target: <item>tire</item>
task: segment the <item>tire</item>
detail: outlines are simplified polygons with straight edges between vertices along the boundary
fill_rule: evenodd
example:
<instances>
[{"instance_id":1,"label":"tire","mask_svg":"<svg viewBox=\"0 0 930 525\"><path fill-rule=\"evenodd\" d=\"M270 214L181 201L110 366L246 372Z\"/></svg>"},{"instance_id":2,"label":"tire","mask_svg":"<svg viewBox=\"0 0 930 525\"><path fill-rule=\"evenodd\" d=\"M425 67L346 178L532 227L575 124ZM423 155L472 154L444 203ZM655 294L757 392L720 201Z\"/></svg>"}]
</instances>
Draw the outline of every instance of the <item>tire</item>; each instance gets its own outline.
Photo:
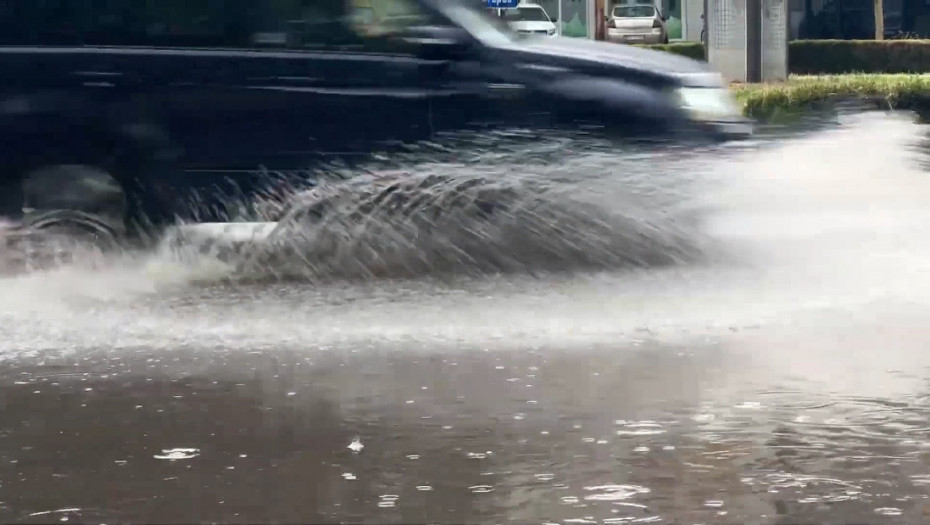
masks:
<instances>
[{"instance_id":1,"label":"tire","mask_svg":"<svg viewBox=\"0 0 930 525\"><path fill-rule=\"evenodd\" d=\"M64 209L29 213L18 229L17 240L11 247L15 250L13 260L20 259L19 265L20 271L46 270L76 263L95 266L98 262L104 260L107 254L119 252L124 248L122 236L113 228L111 223L92 214L75 210Z\"/></svg>"},{"instance_id":2,"label":"tire","mask_svg":"<svg viewBox=\"0 0 930 525\"><path fill-rule=\"evenodd\" d=\"M59 164L46 166L28 172L21 180L23 211L21 229L31 238L37 239L40 244L51 242L75 250L88 248L97 251L109 251L120 248L126 238L126 196L120 183L106 171L92 166Z\"/></svg>"},{"instance_id":3,"label":"tire","mask_svg":"<svg viewBox=\"0 0 930 525\"><path fill-rule=\"evenodd\" d=\"M92 166L79 164L56 164L41 167L28 172L22 178L23 208L24 214L57 210L74 210L97 216L113 224L122 223L125 219L127 206L125 193L120 183L106 170Z\"/></svg>"},{"instance_id":4,"label":"tire","mask_svg":"<svg viewBox=\"0 0 930 525\"><path fill-rule=\"evenodd\" d=\"M77 239L89 241L102 248L114 248L120 245L120 235L110 222L102 219L98 216L77 210L63 209L59 210L51 210L28 215L22 223L22 229L29 232L53 232L72 236Z\"/></svg>"}]
</instances>

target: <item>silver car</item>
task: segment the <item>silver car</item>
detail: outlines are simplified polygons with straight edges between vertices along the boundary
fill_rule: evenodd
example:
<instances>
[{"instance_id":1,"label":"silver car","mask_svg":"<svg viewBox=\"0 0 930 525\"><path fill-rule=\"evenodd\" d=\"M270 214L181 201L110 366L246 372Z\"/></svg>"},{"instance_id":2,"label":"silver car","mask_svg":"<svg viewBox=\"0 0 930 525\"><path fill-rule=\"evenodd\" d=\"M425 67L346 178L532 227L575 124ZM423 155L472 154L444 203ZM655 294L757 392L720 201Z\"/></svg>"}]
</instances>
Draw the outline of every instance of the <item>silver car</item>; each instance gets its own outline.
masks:
<instances>
[{"instance_id":1,"label":"silver car","mask_svg":"<svg viewBox=\"0 0 930 525\"><path fill-rule=\"evenodd\" d=\"M668 44L668 35L664 17L656 6L651 4L638 4L634 5L616 5L607 21L607 37L608 41L632 44Z\"/></svg>"}]
</instances>

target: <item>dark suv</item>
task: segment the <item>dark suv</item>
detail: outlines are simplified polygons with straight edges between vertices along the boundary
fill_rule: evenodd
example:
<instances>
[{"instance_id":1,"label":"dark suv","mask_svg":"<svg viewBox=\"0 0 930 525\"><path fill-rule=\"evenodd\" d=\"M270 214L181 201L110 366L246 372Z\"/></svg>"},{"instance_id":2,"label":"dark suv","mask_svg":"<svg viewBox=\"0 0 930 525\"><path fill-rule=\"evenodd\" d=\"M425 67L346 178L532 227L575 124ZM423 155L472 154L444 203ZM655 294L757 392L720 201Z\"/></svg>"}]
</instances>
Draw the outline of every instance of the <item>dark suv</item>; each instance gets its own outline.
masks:
<instances>
[{"instance_id":1,"label":"dark suv","mask_svg":"<svg viewBox=\"0 0 930 525\"><path fill-rule=\"evenodd\" d=\"M441 131L496 128L547 129L595 123L606 129L647 133L689 129L727 136L749 132L720 77L699 62L664 53L585 40L516 35L473 3L448 0L185 0L134 1L34 0L0 2L0 200L0 218L40 225L71 220L102 228L154 226L181 220L226 220L225 197L248 195L279 180L270 174L299 174L327 155L362 155L378 148L432 138Z\"/></svg>"}]
</instances>

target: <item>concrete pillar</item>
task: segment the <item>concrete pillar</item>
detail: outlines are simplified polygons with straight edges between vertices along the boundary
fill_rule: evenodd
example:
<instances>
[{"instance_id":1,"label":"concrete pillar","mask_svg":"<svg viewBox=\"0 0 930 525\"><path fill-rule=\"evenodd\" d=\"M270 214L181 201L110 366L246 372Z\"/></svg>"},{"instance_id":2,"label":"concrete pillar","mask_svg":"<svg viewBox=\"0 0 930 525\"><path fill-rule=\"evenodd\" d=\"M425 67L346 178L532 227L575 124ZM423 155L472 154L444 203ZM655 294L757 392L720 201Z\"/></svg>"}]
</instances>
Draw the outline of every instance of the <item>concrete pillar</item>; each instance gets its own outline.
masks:
<instances>
[{"instance_id":1,"label":"concrete pillar","mask_svg":"<svg viewBox=\"0 0 930 525\"><path fill-rule=\"evenodd\" d=\"M757 82L778 81L787 79L788 21L787 0L708 0L706 13L708 37L707 53L709 63L729 80L737 82Z\"/></svg>"}]
</instances>

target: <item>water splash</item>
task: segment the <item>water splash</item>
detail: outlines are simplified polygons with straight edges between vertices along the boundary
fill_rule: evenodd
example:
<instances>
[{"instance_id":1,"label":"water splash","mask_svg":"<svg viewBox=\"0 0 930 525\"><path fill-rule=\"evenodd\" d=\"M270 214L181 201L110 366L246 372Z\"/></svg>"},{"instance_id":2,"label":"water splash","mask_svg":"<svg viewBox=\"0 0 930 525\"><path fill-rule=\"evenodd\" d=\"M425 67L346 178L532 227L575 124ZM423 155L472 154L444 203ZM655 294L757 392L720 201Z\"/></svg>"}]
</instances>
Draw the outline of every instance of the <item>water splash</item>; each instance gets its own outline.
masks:
<instances>
[{"instance_id":1,"label":"water splash","mask_svg":"<svg viewBox=\"0 0 930 525\"><path fill-rule=\"evenodd\" d=\"M258 247L221 241L207 247L207 251L221 257L236 253L238 272L245 278L303 279L313 281L340 279L406 278L440 274L522 273L663 266L698 260L703 252L699 233L661 212L648 211L630 199L624 201L615 193L609 207L588 188L518 177L499 179L463 174L397 173L348 183L325 184L298 196L273 232Z\"/></svg>"}]
</instances>

